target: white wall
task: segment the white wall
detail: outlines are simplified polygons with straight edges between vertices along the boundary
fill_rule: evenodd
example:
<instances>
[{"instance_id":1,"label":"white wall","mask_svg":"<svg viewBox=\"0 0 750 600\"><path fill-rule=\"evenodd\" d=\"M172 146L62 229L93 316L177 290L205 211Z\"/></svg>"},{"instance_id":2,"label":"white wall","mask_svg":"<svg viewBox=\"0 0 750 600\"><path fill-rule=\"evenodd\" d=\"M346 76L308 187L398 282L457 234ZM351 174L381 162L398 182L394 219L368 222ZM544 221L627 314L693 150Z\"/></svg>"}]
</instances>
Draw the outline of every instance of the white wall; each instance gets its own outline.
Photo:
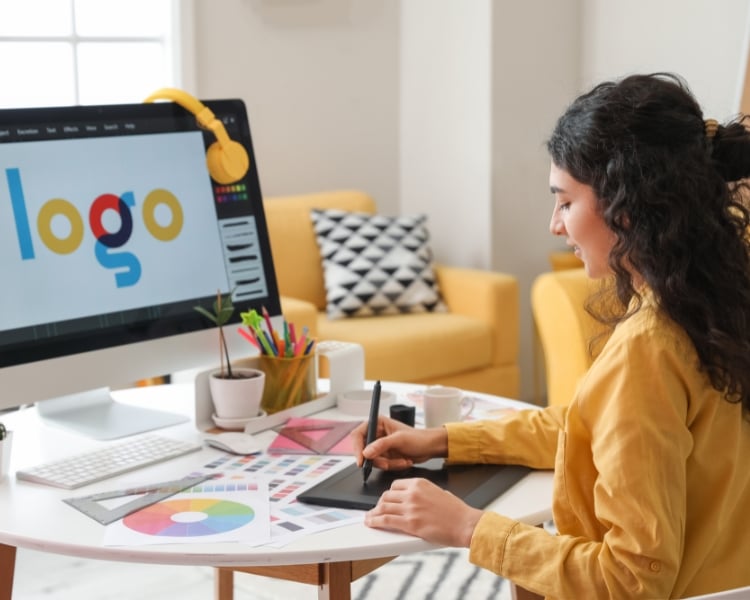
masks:
<instances>
[{"instance_id":1,"label":"white wall","mask_svg":"<svg viewBox=\"0 0 750 600\"><path fill-rule=\"evenodd\" d=\"M521 300L521 325L522 385L525 398L532 398L535 390L532 320L528 299L533 276L548 269L547 255L560 244L548 232L550 201L548 181L549 163L543 143L559 114L578 89L580 79L579 2L550 3L546 0L511 2L436 0L410 0L401 4L401 211L429 213L435 253L439 262L511 272L519 278Z\"/></svg>"},{"instance_id":2,"label":"white wall","mask_svg":"<svg viewBox=\"0 0 750 600\"><path fill-rule=\"evenodd\" d=\"M723 120L732 117L739 109L739 92L744 74L749 3L745 0L631 0L625 2L615 2L604 0L584 0L583 25L582 82L586 88L599 81L635 72L673 71L684 77L701 104L707 117Z\"/></svg>"},{"instance_id":3,"label":"white wall","mask_svg":"<svg viewBox=\"0 0 750 600\"><path fill-rule=\"evenodd\" d=\"M487 269L492 267L491 194L492 108L491 104L492 4L490 0L459 2L452 0L410 0L401 4L400 101L400 208L403 213L428 213L434 253L439 262Z\"/></svg>"},{"instance_id":4,"label":"white wall","mask_svg":"<svg viewBox=\"0 0 750 600\"><path fill-rule=\"evenodd\" d=\"M530 304L530 289L535 276L549 269L548 255L564 245L548 231L552 200L549 188L549 162L545 144L557 118L577 92L580 78L581 28L579 1L551 2L544 0L527 0L522 2L496 2L493 18L493 98L492 209L493 268L518 276L521 298L521 336L522 392L525 400L541 400L544 384L534 333Z\"/></svg>"},{"instance_id":5,"label":"white wall","mask_svg":"<svg viewBox=\"0 0 750 600\"><path fill-rule=\"evenodd\" d=\"M365 189L375 196L387 212L398 211L398 197L398 2L394 0L237 0L195 0L195 92L201 97L240 97L246 101L264 196L347 188Z\"/></svg>"},{"instance_id":6,"label":"white wall","mask_svg":"<svg viewBox=\"0 0 750 600\"><path fill-rule=\"evenodd\" d=\"M248 105L263 192L272 195L351 187L370 191L384 213L427 211L438 259L451 264L488 267L517 275L521 284L523 398L534 397L532 328L528 296L533 277L548 269L548 252L565 246L547 232L551 201L548 189L548 160L543 145L558 115L575 95L597 81L636 71L674 70L684 75L712 117L719 119L735 112L744 59L749 0L426 0L194 0L195 92L202 97L242 97Z\"/></svg>"}]
</instances>

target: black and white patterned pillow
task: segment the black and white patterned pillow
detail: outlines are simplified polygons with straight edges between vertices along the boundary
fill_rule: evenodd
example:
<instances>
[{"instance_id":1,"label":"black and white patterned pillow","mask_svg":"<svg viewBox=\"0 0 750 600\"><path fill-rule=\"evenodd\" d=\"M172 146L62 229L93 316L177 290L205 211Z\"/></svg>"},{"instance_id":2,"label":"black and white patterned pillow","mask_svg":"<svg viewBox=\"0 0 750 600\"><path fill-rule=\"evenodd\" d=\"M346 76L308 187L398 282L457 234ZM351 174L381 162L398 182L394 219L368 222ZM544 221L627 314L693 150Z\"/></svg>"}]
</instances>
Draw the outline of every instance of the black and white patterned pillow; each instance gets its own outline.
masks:
<instances>
[{"instance_id":1,"label":"black and white patterned pillow","mask_svg":"<svg viewBox=\"0 0 750 600\"><path fill-rule=\"evenodd\" d=\"M426 312L446 312L447 308L440 295L432 265L433 261L425 215L392 217L334 210L312 209L311 216L322 258L327 300L327 314L330 319Z\"/></svg>"}]
</instances>

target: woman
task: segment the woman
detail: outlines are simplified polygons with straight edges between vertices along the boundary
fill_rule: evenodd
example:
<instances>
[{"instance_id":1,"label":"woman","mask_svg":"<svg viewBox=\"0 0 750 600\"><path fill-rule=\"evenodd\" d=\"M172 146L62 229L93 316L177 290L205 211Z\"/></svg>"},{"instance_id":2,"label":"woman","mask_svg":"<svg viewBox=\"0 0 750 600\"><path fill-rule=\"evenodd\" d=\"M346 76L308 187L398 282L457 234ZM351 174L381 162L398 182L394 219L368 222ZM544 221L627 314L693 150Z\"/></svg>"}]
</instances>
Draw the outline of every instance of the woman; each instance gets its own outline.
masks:
<instances>
[{"instance_id":1,"label":"woman","mask_svg":"<svg viewBox=\"0 0 750 600\"><path fill-rule=\"evenodd\" d=\"M732 183L750 175L750 136L739 122L723 125L704 119L699 106L681 79L667 74L633 76L602 84L575 100L558 121L547 146L551 157L550 185L555 201L550 231L564 238L584 263L587 274L608 284L610 302L597 315L613 329L568 406L525 411L501 420L449 424L439 429L415 430L381 417L377 440L364 448L365 427L353 433L358 463L368 457L378 469L401 469L438 455L452 462L520 463L537 468L555 468L553 512L558 535L471 507L423 479L397 480L364 519L368 526L406 532L443 545L469 547L471 561L548 598L673 598L750 585L750 518L750 471L743 461L750 456L750 256L747 234L750 216L742 198L744 184Z\"/></svg>"}]
</instances>

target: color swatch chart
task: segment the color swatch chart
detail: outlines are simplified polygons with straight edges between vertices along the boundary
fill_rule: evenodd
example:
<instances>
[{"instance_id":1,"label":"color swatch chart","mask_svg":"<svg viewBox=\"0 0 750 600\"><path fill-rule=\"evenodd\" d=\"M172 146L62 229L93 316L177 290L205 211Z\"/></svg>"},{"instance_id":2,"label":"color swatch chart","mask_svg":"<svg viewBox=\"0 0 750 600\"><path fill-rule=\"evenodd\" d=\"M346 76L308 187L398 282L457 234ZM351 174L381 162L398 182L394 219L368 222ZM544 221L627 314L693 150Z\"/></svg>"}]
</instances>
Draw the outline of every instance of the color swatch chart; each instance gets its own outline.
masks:
<instances>
[{"instance_id":1,"label":"color swatch chart","mask_svg":"<svg viewBox=\"0 0 750 600\"><path fill-rule=\"evenodd\" d=\"M326 479L353 462L353 457L317 455L289 455L275 456L263 453L253 455L247 456L236 456L225 454L210 463L206 464L201 471L208 473L214 472L229 473L241 472L262 476L275 481L277 486L283 481L294 480L309 487Z\"/></svg>"},{"instance_id":2,"label":"color swatch chart","mask_svg":"<svg viewBox=\"0 0 750 600\"><path fill-rule=\"evenodd\" d=\"M204 482L131 514L107 526L105 531L104 546L180 543L241 542L255 546L267 543L271 540L269 494L267 481L263 478L240 475L234 475Z\"/></svg>"},{"instance_id":3,"label":"color swatch chart","mask_svg":"<svg viewBox=\"0 0 750 600\"><path fill-rule=\"evenodd\" d=\"M298 494L326 479L352 463L354 458L347 456L305 455L276 456L264 453L240 457L224 454L205 466L202 472L222 473L223 477L219 481L238 473L251 474L267 480L270 509L271 545L277 547L283 546L297 538L314 532L363 521L364 511L348 510L304 504L296 501Z\"/></svg>"},{"instance_id":4,"label":"color swatch chart","mask_svg":"<svg viewBox=\"0 0 750 600\"><path fill-rule=\"evenodd\" d=\"M267 545L274 547L282 547L300 537L317 531L321 531L355 523L362 523L364 516L364 511L342 509L312 505L293 500L288 503L271 509L271 540Z\"/></svg>"}]
</instances>

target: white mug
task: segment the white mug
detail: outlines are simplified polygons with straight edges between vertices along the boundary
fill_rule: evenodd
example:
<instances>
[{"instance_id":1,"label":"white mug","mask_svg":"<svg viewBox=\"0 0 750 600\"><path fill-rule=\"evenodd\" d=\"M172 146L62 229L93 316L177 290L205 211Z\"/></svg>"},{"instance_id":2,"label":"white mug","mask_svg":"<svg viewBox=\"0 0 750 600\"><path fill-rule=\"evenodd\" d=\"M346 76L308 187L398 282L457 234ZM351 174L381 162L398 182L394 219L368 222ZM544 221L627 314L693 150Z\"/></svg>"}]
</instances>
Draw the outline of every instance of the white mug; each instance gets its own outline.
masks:
<instances>
[{"instance_id":1,"label":"white mug","mask_svg":"<svg viewBox=\"0 0 750 600\"><path fill-rule=\"evenodd\" d=\"M446 423L460 421L469 416L474 408L474 401L470 398L465 398L462 390L455 387L434 386L426 389L423 394L423 403L425 427L429 428L441 426Z\"/></svg>"}]
</instances>

